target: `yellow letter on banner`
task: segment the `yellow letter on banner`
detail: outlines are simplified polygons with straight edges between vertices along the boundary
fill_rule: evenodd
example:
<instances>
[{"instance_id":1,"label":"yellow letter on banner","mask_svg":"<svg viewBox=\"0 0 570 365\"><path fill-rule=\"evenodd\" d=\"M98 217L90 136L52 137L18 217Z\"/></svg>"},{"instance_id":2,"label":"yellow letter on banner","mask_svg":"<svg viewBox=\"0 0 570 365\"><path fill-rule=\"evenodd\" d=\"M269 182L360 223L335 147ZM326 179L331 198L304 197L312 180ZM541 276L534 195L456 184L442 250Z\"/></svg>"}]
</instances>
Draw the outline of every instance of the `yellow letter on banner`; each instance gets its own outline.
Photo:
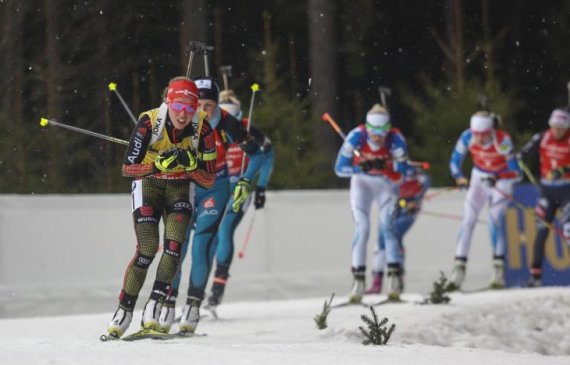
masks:
<instances>
[{"instance_id":1,"label":"yellow letter on banner","mask_svg":"<svg viewBox=\"0 0 570 365\"><path fill-rule=\"evenodd\" d=\"M536 227L535 214L532 208L525 209L523 213L524 217L522 231L519 228L518 220L519 212L518 208L508 208L506 212L506 237L508 248L508 253L509 267L512 269L522 269L524 265L522 261L522 251L525 250L528 261L525 266L530 268L534 255L534 243L536 235ZM545 244L545 258L548 263L554 270L561 271L567 270L570 266L570 254L568 249L559 243L560 241L555 232L550 231Z\"/></svg>"},{"instance_id":2,"label":"yellow letter on banner","mask_svg":"<svg viewBox=\"0 0 570 365\"><path fill-rule=\"evenodd\" d=\"M546 258L547 260L555 270L567 270L570 266L570 256L566 248L564 243L558 244L561 240L559 236L554 231L550 230L546 243L545 249L546 251ZM557 248L561 246L561 255L558 255ZM559 214L559 219L561 218Z\"/></svg>"},{"instance_id":3,"label":"yellow letter on banner","mask_svg":"<svg viewBox=\"0 0 570 365\"><path fill-rule=\"evenodd\" d=\"M509 267L513 269L522 269L524 266L529 267L532 260L535 235L536 232L534 218L534 214L532 209L525 209L522 231L519 228L518 220L519 212L518 208L508 208L505 215L506 223L506 237L508 248L508 253ZM530 261L524 264L521 257L523 248L525 249L527 258Z\"/></svg>"}]
</instances>

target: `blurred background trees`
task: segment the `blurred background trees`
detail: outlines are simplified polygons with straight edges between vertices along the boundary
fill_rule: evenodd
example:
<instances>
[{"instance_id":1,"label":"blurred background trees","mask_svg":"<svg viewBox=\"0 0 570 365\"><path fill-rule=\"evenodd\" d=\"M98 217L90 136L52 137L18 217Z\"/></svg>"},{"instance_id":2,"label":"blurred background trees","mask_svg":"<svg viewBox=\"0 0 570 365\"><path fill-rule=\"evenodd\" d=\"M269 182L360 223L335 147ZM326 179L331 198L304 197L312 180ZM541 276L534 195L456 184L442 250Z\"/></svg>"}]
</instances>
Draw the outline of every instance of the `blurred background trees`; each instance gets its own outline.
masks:
<instances>
[{"instance_id":1,"label":"blurred background trees","mask_svg":"<svg viewBox=\"0 0 570 365\"><path fill-rule=\"evenodd\" d=\"M258 82L263 90L254 108L254 122L270 136L277 147L277 160L271 189L330 188L347 186L347 180L335 178L332 168L341 139L319 117L329 111L346 132L363 121L366 111L379 100L378 86L389 86L393 91L388 101L394 125L407 135L413 159L430 161L435 185L451 184L447 164L454 143L476 109L487 109L499 113L518 146L524 143L532 133L544 128L551 109L567 104L566 82L570 79L567 44L570 37L570 3L560 0L545 2L515 2L444 0L431 1L327 0L279 1L225 0L187 0L175 2L140 0L136 2L49 0L0 0L0 85L3 91L0 107L0 193L84 193L129 191L129 182L119 176L124 147L61 129L39 127L39 117L55 118L62 122L128 140L133 123L106 85L114 81L135 114L159 105L161 92L169 79L186 71L188 56L186 48L190 40L206 42L216 48L210 59L210 72L221 81L220 66L231 65L234 72L229 84L238 94L247 113L251 83ZM201 57L195 57L192 77L205 74Z\"/></svg>"}]
</instances>

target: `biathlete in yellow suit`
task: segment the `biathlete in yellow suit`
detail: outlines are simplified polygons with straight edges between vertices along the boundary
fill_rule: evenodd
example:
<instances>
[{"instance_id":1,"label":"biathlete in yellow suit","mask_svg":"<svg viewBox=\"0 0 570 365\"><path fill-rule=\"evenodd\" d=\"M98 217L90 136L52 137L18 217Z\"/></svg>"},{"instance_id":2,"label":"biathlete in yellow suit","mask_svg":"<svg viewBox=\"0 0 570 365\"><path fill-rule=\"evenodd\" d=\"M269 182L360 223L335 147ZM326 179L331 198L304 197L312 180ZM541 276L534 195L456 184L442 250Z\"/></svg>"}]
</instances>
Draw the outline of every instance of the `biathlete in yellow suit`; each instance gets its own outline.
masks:
<instances>
[{"instance_id":1,"label":"biathlete in yellow suit","mask_svg":"<svg viewBox=\"0 0 570 365\"><path fill-rule=\"evenodd\" d=\"M178 267L181 249L193 210L191 196L191 188L194 183L204 188L211 188L215 180L216 158L215 136L204 112L197 112L198 100L198 91L194 82L184 77L178 77L170 80L166 94L166 101L158 108L142 113L132 134L122 167L122 176L134 178L132 185L132 211L137 243L135 255L127 266L119 301L119 305L107 330L110 336L118 338L124 334L131 322L135 305L149 268L158 250L159 244L159 221L163 217L164 227L163 253L159 262L151 294L143 310L142 327L146 329L158 329L160 310Z\"/></svg>"}]
</instances>

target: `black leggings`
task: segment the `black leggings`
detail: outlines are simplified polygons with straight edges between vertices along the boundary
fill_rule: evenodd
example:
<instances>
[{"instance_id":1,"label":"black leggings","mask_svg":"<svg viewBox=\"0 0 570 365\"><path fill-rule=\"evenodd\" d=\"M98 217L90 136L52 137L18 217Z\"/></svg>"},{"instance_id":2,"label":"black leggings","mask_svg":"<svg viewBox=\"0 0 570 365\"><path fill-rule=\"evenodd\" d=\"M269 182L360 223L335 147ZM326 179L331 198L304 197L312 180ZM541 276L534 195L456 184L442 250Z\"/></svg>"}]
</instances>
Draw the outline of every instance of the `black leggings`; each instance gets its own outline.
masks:
<instances>
[{"instance_id":1,"label":"black leggings","mask_svg":"<svg viewBox=\"0 0 570 365\"><path fill-rule=\"evenodd\" d=\"M167 180L151 178L144 178L134 181L132 187L133 219L137 243L135 255L128 265L125 275L121 295L121 306L127 309L132 310L146 277L147 271L159 249L159 223L162 216L164 225L163 253L160 259L150 299L161 300L167 295L179 264L181 250L192 213L192 208L190 200L190 182L186 180Z\"/></svg>"},{"instance_id":2,"label":"black leggings","mask_svg":"<svg viewBox=\"0 0 570 365\"><path fill-rule=\"evenodd\" d=\"M545 252L545 243L549 233L550 229L544 222L552 223L558 209L563 210L563 217L562 221L563 227L570 223L570 184L559 186L549 186L541 185L541 192L535 210L536 215L541 218L537 220L537 231L534 246L534 254L531 268L536 272L540 272L544 258Z\"/></svg>"}]
</instances>

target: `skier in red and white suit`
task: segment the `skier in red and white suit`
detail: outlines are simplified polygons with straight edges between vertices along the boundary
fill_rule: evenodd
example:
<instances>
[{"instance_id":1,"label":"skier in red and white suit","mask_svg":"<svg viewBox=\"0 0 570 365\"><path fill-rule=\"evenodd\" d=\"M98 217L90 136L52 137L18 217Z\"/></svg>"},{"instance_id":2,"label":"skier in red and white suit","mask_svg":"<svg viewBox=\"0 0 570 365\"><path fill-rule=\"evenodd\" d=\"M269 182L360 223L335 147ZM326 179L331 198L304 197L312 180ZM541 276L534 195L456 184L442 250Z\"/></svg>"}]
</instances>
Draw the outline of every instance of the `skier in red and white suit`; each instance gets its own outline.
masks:
<instances>
[{"instance_id":1,"label":"skier in red and white suit","mask_svg":"<svg viewBox=\"0 0 570 365\"><path fill-rule=\"evenodd\" d=\"M352 213L355 224L355 232L352 244L352 270L354 279L349 302L360 302L364 293L367 243L370 231L370 212L373 201L377 203L379 210L379 235L385 244L388 269L388 296L392 299L398 299L402 288L401 277L401 253L394 229L395 212L398 199L398 189L408 167L407 143L401 133L390 124L390 116L382 106L377 104L367 113L366 123L358 126L349 132L338 154L334 172L340 177L351 177L350 198Z\"/></svg>"},{"instance_id":2,"label":"skier in red and white suit","mask_svg":"<svg viewBox=\"0 0 570 365\"><path fill-rule=\"evenodd\" d=\"M558 209L562 210L561 228L566 243L570 244L570 115L567 110L560 108L554 110L549 119L549 129L541 133L536 134L522 149L520 153L521 158L532 156L538 157L540 165L540 195L535 210L537 217L537 225L538 229L535 240L533 260L531 265L529 286L540 286L542 275L542 263L544 258L545 242L549 232L548 224L552 223Z\"/></svg>"},{"instance_id":3,"label":"skier in red and white suit","mask_svg":"<svg viewBox=\"0 0 570 365\"><path fill-rule=\"evenodd\" d=\"M452 176L460 189L468 189L464 205L464 217L457 240L454 268L451 275L449 289L456 290L460 288L464 280L468 255L473 232L478 216L485 203L489 202L489 225L493 250L493 273L490 286L497 287L504 287L504 261L506 249L506 239L502 233L503 218L507 207L514 183L520 179L520 169L514 154L513 145L510 135L504 131L494 128L498 121L495 116L485 111L478 111L470 118L470 128L463 132L457 142L450 160L450 168ZM464 176L461 166L467 153L471 154L474 165L471 174L471 182Z\"/></svg>"}]
</instances>

